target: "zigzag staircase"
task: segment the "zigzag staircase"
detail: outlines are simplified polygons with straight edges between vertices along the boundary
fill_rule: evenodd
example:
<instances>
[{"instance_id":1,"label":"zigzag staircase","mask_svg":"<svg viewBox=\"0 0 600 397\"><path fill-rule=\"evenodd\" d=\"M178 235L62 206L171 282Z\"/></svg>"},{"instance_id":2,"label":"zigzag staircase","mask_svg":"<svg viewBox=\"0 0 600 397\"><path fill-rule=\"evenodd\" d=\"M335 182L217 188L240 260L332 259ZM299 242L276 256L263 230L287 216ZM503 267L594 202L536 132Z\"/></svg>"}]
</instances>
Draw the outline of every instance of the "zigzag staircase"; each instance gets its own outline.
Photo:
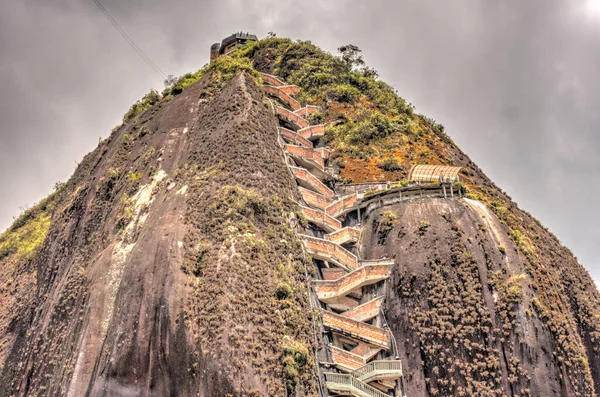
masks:
<instances>
[{"instance_id":1,"label":"zigzag staircase","mask_svg":"<svg viewBox=\"0 0 600 397\"><path fill-rule=\"evenodd\" d=\"M339 372L324 372L325 385L331 395L347 395L359 397L383 397L396 396L397 382L402 376L402 361L389 359L393 343L390 331L382 326L382 307L384 299L372 293L389 277L393 260L362 260L351 252L351 247L359 243L361 231L358 227L344 227L339 218L359 208L363 195L356 193L340 197L323 182L332 178L327 169L329 149L318 146L318 141L324 135L325 125L312 125L304 118L318 111L320 107L308 105L303 107L293 96L299 92L298 87L286 84L277 77L261 73L265 86L263 90L280 104L272 107L280 122L279 133L283 141L282 147L291 171L297 182L305 204L299 206L304 220L322 231L321 237L298 234L308 254L314 259L322 279L313 281L312 288L321 305L322 326L331 336L328 357Z\"/></svg>"}]
</instances>

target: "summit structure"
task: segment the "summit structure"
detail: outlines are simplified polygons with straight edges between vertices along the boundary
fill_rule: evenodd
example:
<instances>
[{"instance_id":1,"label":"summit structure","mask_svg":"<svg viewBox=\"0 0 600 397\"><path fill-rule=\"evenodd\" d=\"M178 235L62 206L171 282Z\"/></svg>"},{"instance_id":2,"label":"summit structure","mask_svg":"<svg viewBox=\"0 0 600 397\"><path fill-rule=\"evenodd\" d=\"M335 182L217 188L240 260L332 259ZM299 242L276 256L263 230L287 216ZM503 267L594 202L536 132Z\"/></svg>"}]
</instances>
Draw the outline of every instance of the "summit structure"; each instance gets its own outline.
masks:
<instances>
[{"instance_id":1,"label":"summit structure","mask_svg":"<svg viewBox=\"0 0 600 397\"><path fill-rule=\"evenodd\" d=\"M226 55L230 53L240 46L244 46L250 42L255 42L259 39L257 36L249 33L237 32L223 39L220 43L216 43L211 46L210 51L210 61L212 62L217 58L222 55Z\"/></svg>"}]
</instances>

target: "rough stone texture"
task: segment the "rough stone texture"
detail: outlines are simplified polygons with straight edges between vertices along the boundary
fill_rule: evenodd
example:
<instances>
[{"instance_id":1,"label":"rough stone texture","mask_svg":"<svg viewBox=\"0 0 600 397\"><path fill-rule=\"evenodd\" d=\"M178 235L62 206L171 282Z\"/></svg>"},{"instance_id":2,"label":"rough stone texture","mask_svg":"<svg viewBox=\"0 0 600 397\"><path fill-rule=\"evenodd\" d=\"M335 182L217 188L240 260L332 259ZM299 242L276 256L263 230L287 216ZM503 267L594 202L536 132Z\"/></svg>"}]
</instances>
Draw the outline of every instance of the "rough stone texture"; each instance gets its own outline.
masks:
<instances>
[{"instance_id":1,"label":"rough stone texture","mask_svg":"<svg viewBox=\"0 0 600 397\"><path fill-rule=\"evenodd\" d=\"M566 396L574 394L565 372L554 360L551 333L533 308L535 295L530 278L526 275L522 260L508 235L506 228L497 218L478 203L467 200L423 199L379 209L365 222L364 241L364 258L387 256L395 258L395 266L387 285L386 314L398 343L398 348L404 365L406 394L412 396L457 395L461 392L481 396ZM382 228L380 219L387 212L392 212L399 218L391 228ZM512 301L504 288L516 276L516 295ZM492 277L501 277L502 282L493 284ZM505 255L500 249L505 246Z\"/></svg>"},{"instance_id":2,"label":"rough stone texture","mask_svg":"<svg viewBox=\"0 0 600 397\"><path fill-rule=\"evenodd\" d=\"M40 253L30 265L22 267L19 276L36 283L21 283L19 293L28 305L14 313L8 331L11 349L1 356L0 396L18 395L167 396L283 395L285 385L291 395L311 395L315 376L309 366L300 369L300 378L285 381L282 376L283 346L287 342L303 346L310 344L310 316L306 301L300 244L289 230L288 219L294 187L293 177L285 167L277 140L277 126L253 78L240 74L219 90L208 75L169 101L162 101L117 130L84 159L63 191L52 217L52 226ZM237 255L253 270L253 283L258 275L265 277L263 284L256 282L251 309L241 312L247 286L231 278L241 270L231 267L232 258L213 256L211 260L222 265L222 271L203 275L190 268L190 258L198 253L198 241L189 241L203 220L211 220L223 185L259 197L265 197L281 206L266 221L258 220L251 226L256 237L268 230L279 231L278 240L288 239L275 248L280 254L254 260L247 251ZM260 311L276 312L275 288L284 279L294 290L285 303L295 314L291 320L286 312L271 322L253 316ZM250 331L244 344L233 343L226 330L238 326ZM200 310L217 302L227 314L216 320ZM250 358L246 349L254 341L263 347ZM224 331L209 338L199 328L207 327ZM236 357L244 362L243 372L231 364ZM223 288L203 294L215 282ZM274 275L278 265L286 275ZM214 240L211 252L220 252Z\"/></svg>"}]
</instances>

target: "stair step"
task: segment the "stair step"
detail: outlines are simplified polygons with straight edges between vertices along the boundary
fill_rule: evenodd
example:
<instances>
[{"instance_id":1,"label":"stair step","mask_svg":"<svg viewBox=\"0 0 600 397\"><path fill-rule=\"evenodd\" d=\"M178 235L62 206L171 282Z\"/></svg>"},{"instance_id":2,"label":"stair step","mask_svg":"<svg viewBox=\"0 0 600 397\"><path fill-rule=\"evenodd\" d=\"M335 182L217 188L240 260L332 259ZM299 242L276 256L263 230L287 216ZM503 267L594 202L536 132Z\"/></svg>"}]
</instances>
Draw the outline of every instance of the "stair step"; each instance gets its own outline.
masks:
<instances>
[{"instance_id":1,"label":"stair step","mask_svg":"<svg viewBox=\"0 0 600 397\"><path fill-rule=\"evenodd\" d=\"M353 320L331 312L326 311L322 311L323 323L324 327L343 335L347 335L352 338L364 341L366 342L385 349L389 349L389 335L387 331L381 328Z\"/></svg>"},{"instance_id":2,"label":"stair step","mask_svg":"<svg viewBox=\"0 0 600 397\"><path fill-rule=\"evenodd\" d=\"M370 264L361 266L338 279L334 280L315 280L312 282L316 294L319 300L326 303L333 301L338 297L345 296L354 291L359 291L364 286L373 284L389 278L389 265L385 264L377 264L373 265ZM311 243L311 249L313 252L321 248L318 246L313 247ZM337 259L341 262L345 264L341 259Z\"/></svg>"},{"instance_id":3,"label":"stair step","mask_svg":"<svg viewBox=\"0 0 600 397\"><path fill-rule=\"evenodd\" d=\"M298 236L304 245L308 254L318 259L330 262L342 268L352 270L358 268L358 258L353 254L341 246L326 240L304 235L298 235ZM329 282L337 285L334 280Z\"/></svg>"}]
</instances>

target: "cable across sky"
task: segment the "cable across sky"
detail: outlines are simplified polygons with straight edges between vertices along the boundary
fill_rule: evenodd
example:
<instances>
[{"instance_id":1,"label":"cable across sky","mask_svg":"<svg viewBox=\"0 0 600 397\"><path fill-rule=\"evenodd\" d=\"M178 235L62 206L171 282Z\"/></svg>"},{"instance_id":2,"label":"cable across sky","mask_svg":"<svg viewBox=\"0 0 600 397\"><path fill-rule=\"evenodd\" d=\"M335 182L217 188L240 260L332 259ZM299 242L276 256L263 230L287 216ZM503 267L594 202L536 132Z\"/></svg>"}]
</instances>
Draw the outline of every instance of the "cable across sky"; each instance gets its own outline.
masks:
<instances>
[{"instance_id":1,"label":"cable across sky","mask_svg":"<svg viewBox=\"0 0 600 397\"><path fill-rule=\"evenodd\" d=\"M168 77L162 71L144 52L124 30L120 26L117 22L104 7L99 0L93 0L94 2L115 28L129 44L134 50L161 78L165 79Z\"/></svg>"}]
</instances>

